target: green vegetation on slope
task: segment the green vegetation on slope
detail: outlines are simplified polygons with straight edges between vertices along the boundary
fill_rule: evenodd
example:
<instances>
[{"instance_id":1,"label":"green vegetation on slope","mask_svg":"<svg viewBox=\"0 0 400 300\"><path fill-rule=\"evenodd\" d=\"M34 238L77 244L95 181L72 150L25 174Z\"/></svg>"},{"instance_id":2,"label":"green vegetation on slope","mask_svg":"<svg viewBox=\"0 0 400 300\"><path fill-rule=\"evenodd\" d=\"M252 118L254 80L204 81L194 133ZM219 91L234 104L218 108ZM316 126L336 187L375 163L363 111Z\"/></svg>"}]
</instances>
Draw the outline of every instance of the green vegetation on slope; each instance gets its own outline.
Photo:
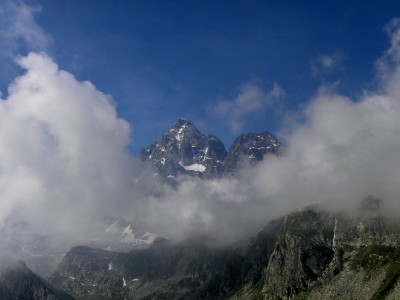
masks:
<instances>
[{"instance_id":1,"label":"green vegetation on slope","mask_svg":"<svg viewBox=\"0 0 400 300\"><path fill-rule=\"evenodd\" d=\"M390 294L389 293L395 285L397 281L400 276L400 263L398 262L395 262L391 263L386 273L386 275L384 280L379 287L372 297L371 300L376 300L385 299L386 295Z\"/></svg>"},{"instance_id":2,"label":"green vegetation on slope","mask_svg":"<svg viewBox=\"0 0 400 300\"><path fill-rule=\"evenodd\" d=\"M356 269L363 268L368 276L373 276L376 271L382 267L396 261L400 261L400 248L392 246L376 245L370 245L366 246L361 246L357 251L353 257L351 263L351 267L353 270Z\"/></svg>"},{"instance_id":3,"label":"green vegetation on slope","mask_svg":"<svg viewBox=\"0 0 400 300\"><path fill-rule=\"evenodd\" d=\"M370 300L375 300L384 299L389 293L395 285L400 276L400 250L398 247L379 245L370 245L368 246L361 246L353 257L351 263L351 269L357 269L362 268L366 273L368 278L374 275L380 268L387 266L387 269L385 277L383 281Z\"/></svg>"}]
</instances>

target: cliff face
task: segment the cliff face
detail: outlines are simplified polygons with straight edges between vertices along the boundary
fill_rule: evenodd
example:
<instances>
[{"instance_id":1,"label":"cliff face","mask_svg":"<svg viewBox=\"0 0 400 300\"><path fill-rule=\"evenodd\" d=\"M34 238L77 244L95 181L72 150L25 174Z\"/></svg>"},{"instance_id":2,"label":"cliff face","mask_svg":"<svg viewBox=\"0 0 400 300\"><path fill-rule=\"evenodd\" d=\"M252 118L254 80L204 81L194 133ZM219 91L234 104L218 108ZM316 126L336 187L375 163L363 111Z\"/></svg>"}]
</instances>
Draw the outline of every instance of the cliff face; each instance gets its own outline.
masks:
<instances>
[{"instance_id":1,"label":"cliff face","mask_svg":"<svg viewBox=\"0 0 400 300\"><path fill-rule=\"evenodd\" d=\"M325 213L311 210L306 211L293 214L285 217L283 229L279 235L278 242L266 268L264 274L264 289L263 291L266 295L266 299L283 298L289 298L300 291L305 289L324 272L334 258L334 230L335 222L333 217Z\"/></svg>"},{"instance_id":2,"label":"cliff face","mask_svg":"<svg viewBox=\"0 0 400 300\"><path fill-rule=\"evenodd\" d=\"M350 218L337 215L335 237L335 255L329 266L322 276L296 297L293 299L400 299L400 284L399 280L400 274L400 227L399 221L382 217L379 200L369 198L363 202L356 217Z\"/></svg>"},{"instance_id":3,"label":"cliff face","mask_svg":"<svg viewBox=\"0 0 400 300\"><path fill-rule=\"evenodd\" d=\"M350 216L341 214L333 215L316 208L310 208L286 216L274 250L265 266L262 280L258 284L251 286L247 285L237 293L235 299L365 299L400 299L400 228L398 220L388 219L381 214L380 201L374 199L367 199L362 203L357 214Z\"/></svg>"}]
</instances>

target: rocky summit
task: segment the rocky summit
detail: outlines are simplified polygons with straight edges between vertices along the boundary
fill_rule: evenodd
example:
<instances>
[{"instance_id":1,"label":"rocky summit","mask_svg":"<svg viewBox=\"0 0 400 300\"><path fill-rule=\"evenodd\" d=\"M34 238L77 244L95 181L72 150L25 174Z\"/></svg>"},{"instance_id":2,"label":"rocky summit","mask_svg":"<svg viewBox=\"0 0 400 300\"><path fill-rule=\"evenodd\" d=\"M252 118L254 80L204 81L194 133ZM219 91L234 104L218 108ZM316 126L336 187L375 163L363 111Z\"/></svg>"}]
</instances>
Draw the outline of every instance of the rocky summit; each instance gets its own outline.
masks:
<instances>
[{"instance_id":1,"label":"rocky summit","mask_svg":"<svg viewBox=\"0 0 400 300\"><path fill-rule=\"evenodd\" d=\"M227 154L224 145L216 136L212 135L204 136L194 125L191 121L183 119L178 119L160 138L160 139L147 148L142 149L141 154L142 160L153 162L158 174L168 178L174 178L179 174L184 174L206 178L218 176L223 171L223 161Z\"/></svg>"},{"instance_id":2,"label":"rocky summit","mask_svg":"<svg viewBox=\"0 0 400 300\"><path fill-rule=\"evenodd\" d=\"M252 164L259 161L263 160L264 156L269 155L279 155L282 151L283 145L279 142L277 138L270 133L266 131L258 134L252 133L242 134L234 140L234 142L230 149L228 154L224 161L224 168L225 172L232 172L236 170L241 167L241 164Z\"/></svg>"},{"instance_id":3,"label":"rocky summit","mask_svg":"<svg viewBox=\"0 0 400 300\"><path fill-rule=\"evenodd\" d=\"M283 145L269 132L241 134L234 142L228 153L225 149L225 146L217 136L210 134L206 136L200 132L190 120L178 119L160 138L160 139L148 147L141 150L141 157L143 161L148 161L152 162L158 174L166 178L171 180L180 174L205 178L213 178L222 176L235 171L244 164L253 163L262 160L265 155L270 154L280 154Z\"/></svg>"}]
</instances>

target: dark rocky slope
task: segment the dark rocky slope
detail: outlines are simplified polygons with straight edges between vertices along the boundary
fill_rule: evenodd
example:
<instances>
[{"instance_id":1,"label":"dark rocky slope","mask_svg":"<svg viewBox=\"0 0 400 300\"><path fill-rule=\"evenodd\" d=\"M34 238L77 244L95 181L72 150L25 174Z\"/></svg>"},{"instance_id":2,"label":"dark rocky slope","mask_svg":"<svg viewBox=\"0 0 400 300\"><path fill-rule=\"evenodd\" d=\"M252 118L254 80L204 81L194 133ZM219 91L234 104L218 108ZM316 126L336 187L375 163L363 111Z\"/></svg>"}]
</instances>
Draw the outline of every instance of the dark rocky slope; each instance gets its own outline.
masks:
<instances>
[{"instance_id":1,"label":"dark rocky slope","mask_svg":"<svg viewBox=\"0 0 400 300\"><path fill-rule=\"evenodd\" d=\"M57 300L55 299L64 300L73 300L74 298L63 292L55 289L44 280L35 274L22 262L11 261L7 259L1 262L0 273L0 299L9 300Z\"/></svg>"},{"instance_id":2,"label":"dark rocky slope","mask_svg":"<svg viewBox=\"0 0 400 300\"><path fill-rule=\"evenodd\" d=\"M236 295L235 299L400 299L400 224L398 219L394 220L383 216L380 206L380 201L369 198L363 202L356 215L346 215L342 214L332 215L316 207L297 212L286 217L275 248L264 270L264 276L259 284L251 287L245 286Z\"/></svg>"},{"instance_id":3,"label":"dark rocky slope","mask_svg":"<svg viewBox=\"0 0 400 300\"><path fill-rule=\"evenodd\" d=\"M91 296L119 299L356 299L400 299L400 230L399 221L382 217L379 200L369 199L364 202L356 215L332 214L318 206L308 207L271 222L255 237L244 246L212 248L193 241L182 244L175 244L159 239L150 249L136 250L126 253L116 253L85 247L77 247L70 250L57 270L50 279L53 284L79 298Z\"/></svg>"},{"instance_id":4,"label":"dark rocky slope","mask_svg":"<svg viewBox=\"0 0 400 300\"><path fill-rule=\"evenodd\" d=\"M218 248L208 247L193 241L178 245L159 239L150 249L136 250L126 253L111 252L85 247L75 247L68 252L58 269L51 277L50 281L57 286L71 293L78 298L93 295L117 299L215 299L228 298L234 294L238 287L246 283L252 284L261 280L263 267L267 262L270 254L274 248L279 230L283 221L279 220L272 223L263 230L244 247L236 247Z\"/></svg>"}]
</instances>

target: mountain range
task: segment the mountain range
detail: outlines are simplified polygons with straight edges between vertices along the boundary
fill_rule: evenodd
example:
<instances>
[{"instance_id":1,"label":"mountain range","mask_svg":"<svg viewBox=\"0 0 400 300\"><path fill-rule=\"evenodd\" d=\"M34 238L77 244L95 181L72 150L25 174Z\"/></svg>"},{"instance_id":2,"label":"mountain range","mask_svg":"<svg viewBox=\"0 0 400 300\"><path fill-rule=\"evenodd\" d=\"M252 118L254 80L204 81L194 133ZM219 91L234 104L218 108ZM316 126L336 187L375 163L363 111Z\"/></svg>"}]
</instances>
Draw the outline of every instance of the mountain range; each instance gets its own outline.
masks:
<instances>
[{"instance_id":1,"label":"mountain range","mask_svg":"<svg viewBox=\"0 0 400 300\"><path fill-rule=\"evenodd\" d=\"M112 219L104 230L107 240L73 247L66 253L54 272L45 278L36 275L22 262L3 266L0 270L0 299L231 299L400 299L400 220L383 215L384 202L379 198L368 197L363 200L355 213L340 211L333 212L318 204L310 205L270 221L246 240L225 246L209 244L206 238L187 239L178 243L145 231L136 233L129 222ZM250 167L268 155L281 155L284 146L269 132L241 134L227 151L219 138L214 135L203 135L190 120L180 119L155 142L141 151L142 160L152 165L156 174L171 184L179 177L192 176L205 179L232 176L243 167ZM136 245L135 249L121 249L127 245Z\"/></svg>"}]
</instances>

